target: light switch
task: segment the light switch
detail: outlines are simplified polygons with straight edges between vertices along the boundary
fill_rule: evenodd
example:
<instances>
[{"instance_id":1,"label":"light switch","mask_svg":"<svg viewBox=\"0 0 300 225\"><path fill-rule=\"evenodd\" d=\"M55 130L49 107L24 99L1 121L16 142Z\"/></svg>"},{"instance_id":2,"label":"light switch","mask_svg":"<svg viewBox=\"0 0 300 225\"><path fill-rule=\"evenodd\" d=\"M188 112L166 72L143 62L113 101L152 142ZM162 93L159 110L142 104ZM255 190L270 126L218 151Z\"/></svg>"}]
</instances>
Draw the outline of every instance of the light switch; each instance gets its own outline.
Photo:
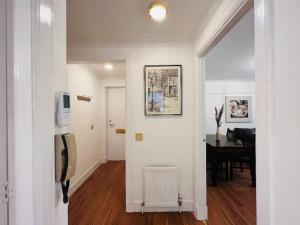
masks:
<instances>
[{"instance_id":1,"label":"light switch","mask_svg":"<svg viewBox=\"0 0 300 225\"><path fill-rule=\"evenodd\" d=\"M143 134L141 133L136 133L135 136L136 141L143 141Z\"/></svg>"}]
</instances>

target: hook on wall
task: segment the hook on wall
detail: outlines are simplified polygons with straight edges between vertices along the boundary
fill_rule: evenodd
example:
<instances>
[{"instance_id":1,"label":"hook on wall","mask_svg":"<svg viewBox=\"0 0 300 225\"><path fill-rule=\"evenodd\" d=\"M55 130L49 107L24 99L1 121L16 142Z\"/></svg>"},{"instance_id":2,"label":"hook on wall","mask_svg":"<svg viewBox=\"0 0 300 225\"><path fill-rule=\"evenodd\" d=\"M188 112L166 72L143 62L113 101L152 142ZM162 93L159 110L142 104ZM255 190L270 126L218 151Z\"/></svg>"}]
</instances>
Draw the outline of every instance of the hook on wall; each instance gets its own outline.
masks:
<instances>
[{"instance_id":1,"label":"hook on wall","mask_svg":"<svg viewBox=\"0 0 300 225\"><path fill-rule=\"evenodd\" d=\"M77 100L91 102L92 98L91 96L81 95L77 95Z\"/></svg>"}]
</instances>

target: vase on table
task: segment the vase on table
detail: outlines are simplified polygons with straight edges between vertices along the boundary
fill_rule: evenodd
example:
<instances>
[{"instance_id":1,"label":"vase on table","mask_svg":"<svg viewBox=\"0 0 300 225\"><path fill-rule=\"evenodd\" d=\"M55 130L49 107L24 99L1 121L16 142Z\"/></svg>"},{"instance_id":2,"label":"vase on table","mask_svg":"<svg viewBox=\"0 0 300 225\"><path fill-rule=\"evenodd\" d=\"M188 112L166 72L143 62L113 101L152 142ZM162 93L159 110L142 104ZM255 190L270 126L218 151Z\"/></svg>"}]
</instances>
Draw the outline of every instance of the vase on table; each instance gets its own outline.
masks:
<instances>
[{"instance_id":1,"label":"vase on table","mask_svg":"<svg viewBox=\"0 0 300 225\"><path fill-rule=\"evenodd\" d=\"M220 141L221 137L220 131L220 127L217 127L216 136L216 141Z\"/></svg>"}]
</instances>

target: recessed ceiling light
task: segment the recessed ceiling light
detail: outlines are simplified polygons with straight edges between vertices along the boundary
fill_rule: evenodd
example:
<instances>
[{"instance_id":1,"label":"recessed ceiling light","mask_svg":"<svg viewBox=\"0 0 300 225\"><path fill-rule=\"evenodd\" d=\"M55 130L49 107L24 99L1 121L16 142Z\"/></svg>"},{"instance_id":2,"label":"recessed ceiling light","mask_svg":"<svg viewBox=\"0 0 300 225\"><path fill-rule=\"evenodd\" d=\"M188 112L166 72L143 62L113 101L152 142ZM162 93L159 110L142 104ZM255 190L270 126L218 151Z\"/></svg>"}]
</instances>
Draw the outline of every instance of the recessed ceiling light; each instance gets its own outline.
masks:
<instances>
[{"instance_id":1,"label":"recessed ceiling light","mask_svg":"<svg viewBox=\"0 0 300 225\"><path fill-rule=\"evenodd\" d=\"M109 63L106 63L104 66L105 69L108 70L112 70L114 68L113 64Z\"/></svg>"},{"instance_id":2,"label":"recessed ceiling light","mask_svg":"<svg viewBox=\"0 0 300 225\"><path fill-rule=\"evenodd\" d=\"M165 19L167 14L167 4L163 1L157 0L157 1L150 3L149 8L148 6L148 11L150 18L157 21L161 21Z\"/></svg>"}]
</instances>

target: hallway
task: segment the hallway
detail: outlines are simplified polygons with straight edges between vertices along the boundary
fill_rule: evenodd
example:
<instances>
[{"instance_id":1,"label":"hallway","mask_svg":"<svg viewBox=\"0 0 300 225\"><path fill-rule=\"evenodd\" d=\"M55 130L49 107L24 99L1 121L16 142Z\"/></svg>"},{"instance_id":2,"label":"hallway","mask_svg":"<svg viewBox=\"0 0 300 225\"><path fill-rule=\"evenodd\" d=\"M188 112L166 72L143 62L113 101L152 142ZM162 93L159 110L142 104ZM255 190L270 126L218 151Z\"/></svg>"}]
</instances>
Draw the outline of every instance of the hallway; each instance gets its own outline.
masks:
<instances>
[{"instance_id":1,"label":"hallway","mask_svg":"<svg viewBox=\"0 0 300 225\"><path fill-rule=\"evenodd\" d=\"M147 213L143 216L139 213L125 213L125 161L110 161L100 166L94 173L70 198L69 211L69 225L203 225L203 223L195 220L192 214L186 212L181 215L177 213ZM255 189L251 187L251 184L248 178L249 174L247 170L242 173L235 173L235 181L231 182L224 182L218 187L208 187L209 225L255 225Z\"/></svg>"}]
</instances>

